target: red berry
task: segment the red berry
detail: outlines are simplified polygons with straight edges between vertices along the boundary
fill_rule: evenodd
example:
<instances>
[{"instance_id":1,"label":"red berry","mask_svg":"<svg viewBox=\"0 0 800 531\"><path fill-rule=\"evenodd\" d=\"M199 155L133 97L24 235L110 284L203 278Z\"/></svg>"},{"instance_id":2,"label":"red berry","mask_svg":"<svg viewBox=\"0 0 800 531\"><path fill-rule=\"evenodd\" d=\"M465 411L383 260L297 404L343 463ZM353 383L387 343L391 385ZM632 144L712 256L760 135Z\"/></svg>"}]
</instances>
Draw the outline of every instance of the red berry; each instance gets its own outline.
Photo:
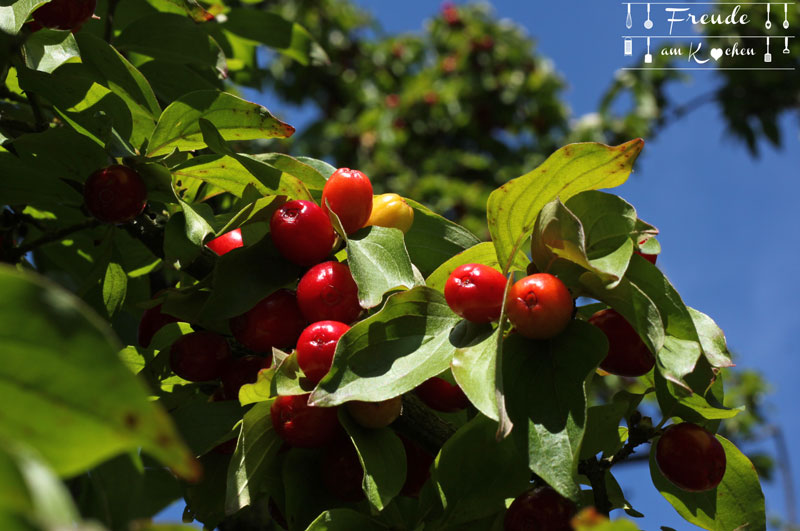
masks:
<instances>
[{"instance_id":1,"label":"red berry","mask_svg":"<svg viewBox=\"0 0 800 531\"><path fill-rule=\"evenodd\" d=\"M491 267L480 264L464 264L455 269L450 275L445 285L444 294L449 307L458 315L472 322L484 323L499 320L501 312L506 283L506 279L504 275Z\"/></svg>"},{"instance_id":2,"label":"red berry","mask_svg":"<svg viewBox=\"0 0 800 531\"><path fill-rule=\"evenodd\" d=\"M331 209L337 214L346 233L351 234L364 226L369 218L371 213L373 201L373 189L369 179L363 172L346 168L339 168L333 173L324 186L321 203L323 210L327 213L329 204Z\"/></svg>"},{"instance_id":3,"label":"red berry","mask_svg":"<svg viewBox=\"0 0 800 531\"><path fill-rule=\"evenodd\" d=\"M90 175L84 185L84 199L87 208L92 215L99 220L111 223L123 223L131 220L141 213L146 205L147 191L144 181L133 169L120 165L113 165L96 171Z\"/></svg>"},{"instance_id":4,"label":"red berry","mask_svg":"<svg viewBox=\"0 0 800 531\"><path fill-rule=\"evenodd\" d=\"M622 376L633 377L641 376L648 373L653 367L656 359L635 330L622 315L612 309L608 309L597 312L591 316L588 322L601 329L608 339L609 347L607 357L600 363L600 368L609 373Z\"/></svg>"},{"instance_id":5,"label":"red berry","mask_svg":"<svg viewBox=\"0 0 800 531\"><path fill-rule=\"evenodd\" d=\"M569 291L561 280L552 275L545 273L538 273L523 278L511 286L508 292L506 302L506 312L509 320L514 326L517 332L523 336L534 339L547 339L555 336L565 329L571 320L573 312L573 300Z\"/></svg>"},{"instance_id":6,"label":"red berry","mask_svg":"<svg viewBox=\"0 0 800 531\"><path fill-rule=\"evenodd\" d=\"M54 0L43 5L33 13L33 20L45 27L53 29L68 30L77 31L94 13L96 5L96 0Z\"/></svg>"},{"instance_id":7,"label":"red berry","mask_svg":"<svg viewBox=\"0 0 800 531\"><path fill-rule=\"evenodd\" d=\"M241 229L238 228L221 235L208 242L206 246L215 253L220 256L221 256L233 250L233 249L243 247L243 243Z\"/></svg>"},{"instance_id":8,"label":"red berry","mask_svg":"<svg viewBox=\"0 0 800 531\"><path fill-rule=\"evenodd\" d=\"M687 491L698 492L714 489L722 481L726 468L726 456L723 446L712 433L695 424L684 422L685 423L670 425L656 443L655 459L660 471L667 479L680 488Z\"/></svg>"},{"instance_id":9,"label":"red berry","mask_svg":"<svg viewBox=\"0 0 800 531\"><path fill-rule=\"evenodd\" d=\"M317 265L308 270L299 282L297 290L297 300L304 316L310 322L330 320L349 324L356 320L362 311L358 298L358 289L347 265L333 261L329 261Z\"/></svg>"},{"instance_id":10,"label":"red berry","mask_svg":"<svg viewBox=\"0 0 800 531\"><path fill-rule=\"evenodd\" d=\"M179 319L171 315L162 312L162 303L148 309L144 312L140 321L138 329L138 342L141 347L148 348L155 334L166 325L174 322L178 322Z\"/></svg>"},{"instance_id":11,"label":"red berry","mask_svg":"<svg viewBox=\"0 0 800 531\"><path fill-rule=\"evenodd\" d=\"M655 265L656 264L657 256L659 255L653 254L649 254L643 253L639 251L634 251L634 253L644 258L650 262Z\"/></svg>"},{"instance_id":12,"label":"red berry","mask_svg":"<svg viewBox=\"0 0 800 531\"><path fill-rule=\"evenodd\" d=\"M362 488L362 484L364 473L356 450L352 442L347 438L329 447L325 452L321 466L321 474L324 485L332 494L343 501L352 503L359 501L365 497Z\"/></svg>"},{"instance_id":13,"label":"red berry","mask_svg":"<svg viewBox=\"0 0 800 531\"><path fill-rule=\"evenodd\" d=\"M201 331L191 333L183 336L174 342L170 350L170 364L172 371L183 379L193 382L207 381L219 378L222 372L231 359L231 352L225 337L212 332Z\"/></svg>"},{"instance_id":14,"label":"red berry","mask_svg":"<svg viewBox=\"0 0 800 531\"><path fill-rule=\"evenodd\" d=\"M271 353L273 347L283 349L293 347L306 324L300 309L295 293L289 290L281 289L266 297L245 313L231 319L229 323L232 332L237 341L246 347L257 352Z\"/></svg>"},{"instance_id":15,"label":"red berry","mask_svg":"<svg viewBox=\"0 0 800 531\"><path fill-rule=\"evenodd\" d=\"M401 490L401 495L417 498L422 488L430 476L430 468L434 461L435 457L416 443L408 439L401 435L398 435L402 442L405 450L407 470L406 475L406 480Z\"/></svg>"},{"instance_id":16,"label":"red berry","mask_svg":"<svg viewBox=\"0 0 800 531\"><path fill-rule=\"evenodd\" d=\"M386 400L377 402L350 401L346 403L346 408L351 417L360 425L366 428L375 429L386 427L393 423L400 415L402 411L402 396L397 396Z\"/></svg>"},{"instance_id":17,"label":"red berry","mask_svg":"<svg viewBox=\"0 0 800 531\"><path fill-rule=\"evenodd\" d=\"M515 499L509 507L504 518L504 531L571 531L573 528L570 522L572 518L576 513L577 509L574 503L568 499L563 497L550 487L539 487L526 492Z\"/></svg>"},{"instance_id":18,"label":"red berry","mask_svg":"<svg viewBox=\"0 0 800 531\"><path fill-rule=\"evenodd\" d=\"M438 411L445 412L455 412L465 409L470 403L467 397L458 385L452 384L440 377L433 377L420 384L415 390L417 396L429 407Z\"/></svg>"},{"instance_id":19,"label":"red berry","mask_svg":"<svg viewBox=\"0 0 800 531\"><path fill-rule=\"evenodd\" d=\"M310 448L322 447L333 441L339 431L337 408L326 408L309 406L307 402L309 394L292 396L280 396L276 398L271 407L271 420L276 433L288 444L295 447Z\"/></svg>"},{"instance_id":20,"label":"red berry","mask_svg":"<svg viewBox=\"0 0 800 531\"><path fill-rule=\"evenodd\" d=\"M343 323L331 320L315 322L303 330L297 342L297 361L305 376L314 383L318 383L327 373L330 369L338 340L350 327Z\"/></svg>"},{"instance_id":21,"label":"red berry","mask_svg":"<svg viewBox=\"0 0 800 531\"><path fill-rule=\"evenodd\" d=\"M226 367L221 376L225 399L238 400L239 390L243 385L255 383L257 380L259 371L270 367L272 356L270 355L264 356L248 355L236 359Z\"/></svg>"},{"instance_id":22,"label":"red berry","mask_svg":"<svg viewBox=\"0 0 800 531\"><path fill-rule=\"evenodd\" d=\"M332 249L336 236L328 215L317 205L311 201L301 200L294 200L286 203L273 213L270 223L271 236L274 244L280 253L288 260L300 266L308 266L316 264L328 256Z\"/></svg>"}]
</instances>

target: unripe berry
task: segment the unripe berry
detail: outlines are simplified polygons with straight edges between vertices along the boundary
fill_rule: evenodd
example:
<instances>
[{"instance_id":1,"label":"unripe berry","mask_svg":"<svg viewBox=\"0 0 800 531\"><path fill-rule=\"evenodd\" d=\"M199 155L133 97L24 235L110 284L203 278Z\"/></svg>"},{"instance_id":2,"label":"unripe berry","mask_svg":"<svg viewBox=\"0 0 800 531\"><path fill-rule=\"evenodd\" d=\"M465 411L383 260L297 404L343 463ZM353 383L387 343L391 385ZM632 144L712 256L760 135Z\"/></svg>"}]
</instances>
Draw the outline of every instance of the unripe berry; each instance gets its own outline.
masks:
<instances>
[{"instance_id":1,"label":"unripe berry","mask_svg":"<svg viewBox=\"0 0 800 531\"><path fill-rule=\"evenodd\" d=\"M414 210L399 194L389 193L385 194L374 196L373 201L372 211L370 216L366 223L367 226L380 226L390 228L397 228L406 234L413 223L414 215Z\"/></svg>"},{"instance_id":2,"label":"unripe berry","mask_svg":"<svg viewBox=\"0 0 800 531\"><path fill-rule=\"evenodd\" d=\"M354 401L346 403L347 411L358 424L366 428L375 429L386 427L393 423L400 415L402 411L402 397L398 396L383 401L375 402L370 402Z\"/></svg>"}]
</instances>

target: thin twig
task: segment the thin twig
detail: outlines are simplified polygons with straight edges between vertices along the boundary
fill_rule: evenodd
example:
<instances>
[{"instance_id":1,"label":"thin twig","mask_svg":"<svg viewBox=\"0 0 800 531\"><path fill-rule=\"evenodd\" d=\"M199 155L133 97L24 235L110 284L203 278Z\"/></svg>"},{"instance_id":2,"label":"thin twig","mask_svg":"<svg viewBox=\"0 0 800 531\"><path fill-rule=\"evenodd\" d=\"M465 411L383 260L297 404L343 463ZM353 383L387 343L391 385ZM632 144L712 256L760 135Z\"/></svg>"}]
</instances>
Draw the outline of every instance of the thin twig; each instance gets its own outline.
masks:
<instances>
[{"instance_id":1,"label":"thin twig","mask_svg":"<svg viewBox=\"0 0 800 531\"><path fill-rule=\"evenodd\" d=\"M61 240L73 233L100 225L101 221L94 219L88 219L79 223L46 234L35 240L28 243L24 243L14 249L14 258L18 258L39 247L45 244Z\"/></svg>"}]
</instances>

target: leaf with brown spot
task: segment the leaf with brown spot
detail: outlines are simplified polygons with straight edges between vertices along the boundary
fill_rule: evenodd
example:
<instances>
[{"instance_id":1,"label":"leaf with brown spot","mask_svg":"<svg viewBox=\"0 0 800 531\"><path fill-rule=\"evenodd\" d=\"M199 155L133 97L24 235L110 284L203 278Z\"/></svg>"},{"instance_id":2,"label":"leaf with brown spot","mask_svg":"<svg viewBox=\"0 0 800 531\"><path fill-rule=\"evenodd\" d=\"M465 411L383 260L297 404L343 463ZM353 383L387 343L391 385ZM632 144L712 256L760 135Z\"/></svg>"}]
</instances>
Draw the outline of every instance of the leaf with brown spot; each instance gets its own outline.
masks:
<instances>
[{"instance_id":1,"label":"leaf with brown spot","mask_svg":"<svg viewBox=\"0 0 800 531\"><path fill-rule=\"evenodd\" d=\"M532 230L537 216L543 206L557 197L563 202L580 192L587 190L615 187L625 182L630 174L633 163L644 145L643 139L636 139L618 146L612 147L596 143L584 143L568 145L555 152L542 165L530 172L501 186L490 194L487 207L487 216L489 228L502 269L506 272ZM621 162L623 166L619 169L615 166Z\"/></svg>"}]
</instances>

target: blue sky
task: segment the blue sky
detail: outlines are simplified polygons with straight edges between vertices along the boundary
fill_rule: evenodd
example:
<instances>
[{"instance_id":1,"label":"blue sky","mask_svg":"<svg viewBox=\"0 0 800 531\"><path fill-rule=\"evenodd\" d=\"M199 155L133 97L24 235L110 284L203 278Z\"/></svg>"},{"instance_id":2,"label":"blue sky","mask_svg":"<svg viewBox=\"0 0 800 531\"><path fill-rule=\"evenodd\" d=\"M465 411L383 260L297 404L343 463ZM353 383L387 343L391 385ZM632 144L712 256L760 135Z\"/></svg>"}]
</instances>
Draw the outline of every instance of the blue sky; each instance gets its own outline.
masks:
<instances>
[{"instance_id":1,"label":"blue sky","mask_svg":"<svg viewBox=\"0 0 800 531\"><path fill-rule=\"evenodd\" d=\"M800 132L797 113L782 120L785 147L780 152L764 145L759 159L752 158L746 148L728 134L715 106L705 106L666 128L656 140L648 141L629 182L614 191L635 205L641 218L659 227L662 253L657 262L683 296L686 303L707 313L723 328L740 367L761 369L775 390L769 399L771 419L784 430L791 449L800 438L800 426L794 408L800 398L800 386L796 385L799 351L796 332L800 329L800 315L795 306L800 297L800 283L794 280L800 261L800 243L794 229L800 194ZM492 2L497 15L524 26L570 85L565 95L576 117L596 109L599 99L619 68L626 65L620 38L625 30L625 8L618 1L542 1L497 0ZM637 522L642 529L657 529L663 525L683 530L689 527L651 485L646 466L631 465L614 470L630 502L647 517ZM420 32L425 20L439 11L439 3L428 0L404 0L401 4L379 0L357 0L358 4L372 11L387 32ZM689 83L670 92L677 101L686 101L715 87L716 79L712 72L693 73ZM768 513L786 517L786 506L780 481L764 484ZM303 109L279 108L274 99L264 95L247 94L295 125L309 117ZM800 487L800 456L790 466L795 483ZM643 13L634 13L636 22L641 23ZM772 440L762 446L773 452Z\"/></svg>"}]
</instances>

